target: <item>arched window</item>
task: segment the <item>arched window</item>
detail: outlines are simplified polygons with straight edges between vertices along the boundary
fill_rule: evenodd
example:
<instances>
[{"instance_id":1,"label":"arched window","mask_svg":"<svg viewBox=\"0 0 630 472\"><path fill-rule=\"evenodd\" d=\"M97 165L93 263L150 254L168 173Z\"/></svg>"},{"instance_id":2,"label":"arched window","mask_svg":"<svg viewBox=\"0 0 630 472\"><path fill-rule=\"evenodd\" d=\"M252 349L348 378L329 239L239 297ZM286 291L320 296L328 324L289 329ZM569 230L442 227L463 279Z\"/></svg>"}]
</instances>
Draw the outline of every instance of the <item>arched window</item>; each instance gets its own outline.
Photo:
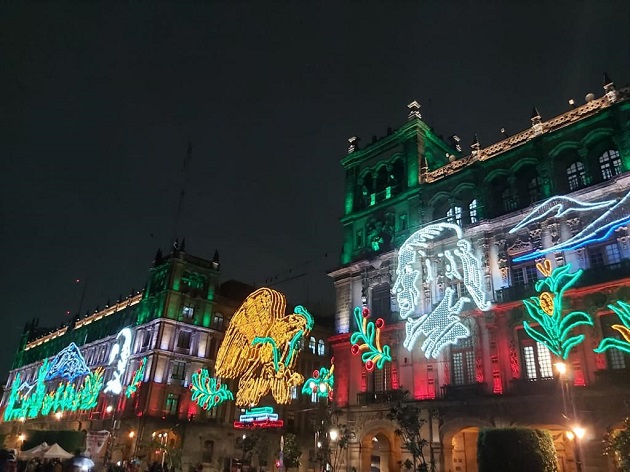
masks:
<instances>
[{"instance_id":1,"label":"arched window","mask_svg":"<svg viewBox=\"0 0 630 472\"><path fill-rule=\"evenodd\" d=\"M473 224L478 222L477 203L477 199L473 199L470 203L468 207L469 209L469 215L470 223Z\"/></svg>"},{"instance_id":2,"label":"arched window","mask_svg":"<svg viewBox=\"0 0 630 472\"><path fill-rule=\"evenodd\" d=\"M462 226L462 207L460 206L454 206L450 208L449 208L447 212L446 213L447 222L450 223L454 223L460 226Z\"/></svg>"},{"instance_id":3,"label":"arched window","mask_svg":"<svg viewBox=\"0 0 630 472\"><path fill-rule=\"evenodd\" d=\"M617 175L621 174L621 161L620 156L618 151L614 150L606 150L599 158L599 162L600 168L602 175L603 180L608 180Z\"/></svg>"},{"instance_id":4,"label":"arched window","mask_svg":"<svg viewBox=\"0 0 630 472\"><path fill-rule=\"evenodd\" d=\"M316 341L314 337L311 337L309 343L309 349L314 355L316 352Z\"/></svg>"},{"instance_id":5,"label":"arched window","mask_svg":"<svg viewBox=\"0 0 630 472\"><path fill-rule=\"evenodd\" d=\"M587 184L587 176L585 166L580 161L576 161L567 167L567 177L570 191L577 190L586 186Z\"/></svg>"},{"instance_id":6,"label":"arched window","mask_svg":"<svg viewBox=\"0 0 630 472\"><path fill-rule=\"evenodd\" d=\"M325 344L323 340L321 338L318 342L317 349L317 354L321 356L324 356L325 354Z\"/></svg>"}]
</instances>

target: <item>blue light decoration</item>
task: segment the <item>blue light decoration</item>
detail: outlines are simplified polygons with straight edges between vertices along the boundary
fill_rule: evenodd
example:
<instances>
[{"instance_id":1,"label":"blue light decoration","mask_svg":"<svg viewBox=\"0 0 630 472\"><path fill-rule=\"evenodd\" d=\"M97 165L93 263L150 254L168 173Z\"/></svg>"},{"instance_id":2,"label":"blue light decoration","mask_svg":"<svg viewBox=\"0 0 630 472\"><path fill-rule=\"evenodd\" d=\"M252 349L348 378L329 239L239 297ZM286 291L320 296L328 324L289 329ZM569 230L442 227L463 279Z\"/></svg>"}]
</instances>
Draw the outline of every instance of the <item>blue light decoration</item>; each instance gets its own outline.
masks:
<instances>
[{"instance_id":1,"label":"blue light decoration","mask_svg":"<svg viewBox=\"0 0 630 472\"><path fill-rule=\"evenodd\" d=\"M311 399L314 403L318 398L325 398L332 400L333 396L334 380L334 356L331 360L331 365L330 369L322 367L318 370L313 370L312 377L306 380L302 388L302 394L306 394L311 395Z\"/></svg>"},{"instance_id":2,"label":"blue light decoration","mask_svg":"<svg viewBox=\"0 0 630 472\"><path fill-rule=\"evenodd\" d=\"M411 352L420 335L426 336L421 348L427 358L437 358L445 347L470 336L470 330L461 322L460 313L464 310L475 306L482 311L488 311L491 306L483 287L484 275L481 260L474 255L472 243L463 237L463 230L457 224L447 223L435 223L426 226L412 234L400 247L396 272L397 276L392 291L396 296L401 318L407 320L405 331L406 337L402 345ZM467 290L467 295L455 299L456 291L447 285L442 299L432 311L426 312L422 307L430 304L424 299L423 284L437 284L438 264L445 266L444 277L453 283L462 282ZM453 246L448 249L436 250L435 241L447 238L454 238Z\"/></svg>"},{"instance_id":3,"label":"blue light decoration","mask_svg":"<svg viewBox=\"0 0 630 472\"><path fill-rule=\"evenodd\" d=\"M283 420L278 420L278 414L274 412L273 407L266 406L264 407L257 407L245 411L245 413L240 415L239 420L233 423L234 427L240 429L271 428L279 428L283 426Z\"/></svg>"},{"instance_id":4,"label":"blue light decoration","mask_svg":"<svg viewBox=\"0 0 630 472\"><path fill-rule=\"evenodd\" d=\"M511 235L533 223L549 217L561 217L573 212L591 212L597 210L605 210L595 217L592 222L579 232L564 242L514 258L514 262L519 262L537 259L549 253L577 249L593 243L605 241L618 228L630 223L630 191L618 201L611 200L594 203L586 203L570 197L562 196L555 196L545 201L536 207L511 230Z\"/></svg>"},{"instance_id":5,"label":"blue light decoration","mask_svg":"<svg viewBox=\"0 0 630 472\"><path fill-rule=\"evenodd\" d=\"M86 375L90 373L90 371L79 349L75 343L71 342L68 346L58 353L52 361L46 375L45 380L49 381L59 377L65 378L69 381L73 381L77 377Z\"/></svg>"}]
</instances>

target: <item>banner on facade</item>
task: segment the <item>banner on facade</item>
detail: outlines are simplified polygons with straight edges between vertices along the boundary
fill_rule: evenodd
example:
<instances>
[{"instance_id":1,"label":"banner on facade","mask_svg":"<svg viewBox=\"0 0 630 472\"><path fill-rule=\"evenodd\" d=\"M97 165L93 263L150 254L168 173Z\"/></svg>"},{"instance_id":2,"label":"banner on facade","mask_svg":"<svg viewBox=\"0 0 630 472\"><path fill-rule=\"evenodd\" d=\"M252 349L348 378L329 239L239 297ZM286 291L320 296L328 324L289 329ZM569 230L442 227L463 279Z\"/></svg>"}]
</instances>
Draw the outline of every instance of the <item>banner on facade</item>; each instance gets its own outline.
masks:
<instances>
[{"instance_id":1,"label":"banner on facade","mask_svg":"<svg viewBox=\"0 0 630 472\"><path fill-rule=\"evenodd\" d=\"M86 444L86 453L92 457L96 457L100 456L103 451L108 439L110 435L110 431L104 430L102 431L95 431L87 433Z\"/></svg>"}]
</instances>

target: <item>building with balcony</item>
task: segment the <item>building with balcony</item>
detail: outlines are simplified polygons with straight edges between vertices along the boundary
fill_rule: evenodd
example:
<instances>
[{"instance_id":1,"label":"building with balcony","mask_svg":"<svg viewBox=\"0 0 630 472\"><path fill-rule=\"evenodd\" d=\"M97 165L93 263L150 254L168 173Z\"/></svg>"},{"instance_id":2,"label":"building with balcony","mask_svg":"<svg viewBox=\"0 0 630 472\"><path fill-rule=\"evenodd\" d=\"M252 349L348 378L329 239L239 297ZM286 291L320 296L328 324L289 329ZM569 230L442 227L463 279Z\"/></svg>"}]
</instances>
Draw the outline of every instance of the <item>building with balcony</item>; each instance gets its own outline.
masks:
<instances>
[{"instance_id":1,"label":"building with balcony","mask_svg":"<svg viewBox=\"0 0 630 472\"><path fill-rule=\"evenodd\" d=\"M191 399L191 380L194 373L205 368L213 375L217 353L232 315L254 288L236 281L219 282L220 268L218 252L211 261L195 257L180 247L165 256L158 250L144 290L119 299L116 303L53 329L41 329L35 321L27 324L7 382L2 401L3 422L0 427L6 438L6 446L20 448L19 438L26 438L25 446L31 446L32 438L46 438L49 443L61 432L73 431L88 439L85 445L96 461L123 461L139 457L145 464L164 461L184 470L201 463L205 470L229 470L243 459L240 441L243 431L234 429L233 424L242 412L231 400L206 410ZM308 340L301 343L298 370L308 379L314 369L329 364L328 338L332 330L319 326L312 330ZM295 403L275 409L291 431L312 438L304 406ZM258 466L271 466L277 451L270 446L266 456L255 458ZM103 387L95 389L93 398L84 392L86 384L100 379ZM231 390L235 393L236 381L226 381ZM297 390L291 394L297 399L303 394ZM269 398L263 398L263 404L273 405Z\"/></svg>"},{"instance_id":2,"label":"building with balcony","mask_svg":"<svg viewBox=\"0 0 630 472\"><path fill-rule=\"evenodd\" d=\"M600 443L606 430L619 426L628 412L625 404L630 383L630 361L624 347L623 302L630 300L630 204L630 88L618 88L605 76L603 94L546 121L533 109L530 128L487 146L474 139L469 153L464 152L457 135L443 141L423 120L419 103L410 103L407 123L362 148L355 136L342 163L346 176L341 266L330 273L336 288L336 334L330 339L337 366L336 399L352 432L346 467L362 471L398 471L408 456L386 414L400 400L415 402L423 411L426 460L441 472L476 472L476 437L481 427L514 425L544 427L553 433L560 471L609 470ZM370 308L372 319L383 318L380 342L391 346L390 360L381 368L365 369L360 356L351 355L351 334L361 329L361 308ZM561 349L550 349L542 336L554 330ZM578 444L570 430L579 422L587 431ZM566 273L553 291L545 281ZM568 371L560 375L554 365L562 360ZM523 300L528 300L539 321L533 318ZM571 318L557 330L559 321Z\"/></svg>"}]
</instances>

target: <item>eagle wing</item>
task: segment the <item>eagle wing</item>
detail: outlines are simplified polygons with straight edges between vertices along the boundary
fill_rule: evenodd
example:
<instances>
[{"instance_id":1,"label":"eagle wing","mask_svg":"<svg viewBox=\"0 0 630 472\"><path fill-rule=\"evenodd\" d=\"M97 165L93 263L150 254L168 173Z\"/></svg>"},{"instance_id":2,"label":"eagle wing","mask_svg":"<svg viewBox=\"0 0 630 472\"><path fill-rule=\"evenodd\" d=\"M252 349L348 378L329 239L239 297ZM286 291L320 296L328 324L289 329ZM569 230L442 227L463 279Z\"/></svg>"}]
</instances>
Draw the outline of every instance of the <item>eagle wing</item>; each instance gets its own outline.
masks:
<instances>
[{"instance_id":1,"label":"eagle wing","mask_svg":"<svg viewBox=\"0 0 630 472\"><path fill-rule=\"evenodd\" d=\"M215 367L216 377L232 379L240 377L254 364L260 362L259 346L251 344L255 338L266 336L274 321L283 316L286 308L286 300L282 294L274 290L266 288L261 288L249 295L233 316L229 324L217 355Z\"/></svg>"}]
</instances>

